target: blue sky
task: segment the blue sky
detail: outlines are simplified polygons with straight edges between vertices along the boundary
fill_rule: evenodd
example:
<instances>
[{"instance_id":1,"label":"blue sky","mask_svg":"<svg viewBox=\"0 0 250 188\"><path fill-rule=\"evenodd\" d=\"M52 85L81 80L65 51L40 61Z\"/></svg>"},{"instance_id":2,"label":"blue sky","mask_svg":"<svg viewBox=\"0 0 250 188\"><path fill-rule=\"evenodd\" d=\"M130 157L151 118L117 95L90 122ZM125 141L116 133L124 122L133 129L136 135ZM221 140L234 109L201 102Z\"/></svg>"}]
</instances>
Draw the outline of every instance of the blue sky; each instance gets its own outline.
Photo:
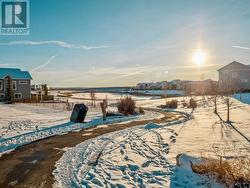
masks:
<instances>
[{"instance_id":1,"label":"blue sky","mask_svg":"<svg viewBox=\"0 0 250 188\"><path fill-rule=\"evenodd\" d=\"M134 85L138 82L155 81L178 79L189 79L196 80L208 78L217 79L216 69L234 60L250 65L250 0L177 0L173 1L167 0L109 0L105 1L97 0L30 0L30 36L0 36L0 67L18 67L32 72L33 83L46 83L52 86L79 86L83 87L98 86L121 86ZM199 69L192 61L192 55L199 47L207 56L205 64Z\"/></svg>"}]
</instances>

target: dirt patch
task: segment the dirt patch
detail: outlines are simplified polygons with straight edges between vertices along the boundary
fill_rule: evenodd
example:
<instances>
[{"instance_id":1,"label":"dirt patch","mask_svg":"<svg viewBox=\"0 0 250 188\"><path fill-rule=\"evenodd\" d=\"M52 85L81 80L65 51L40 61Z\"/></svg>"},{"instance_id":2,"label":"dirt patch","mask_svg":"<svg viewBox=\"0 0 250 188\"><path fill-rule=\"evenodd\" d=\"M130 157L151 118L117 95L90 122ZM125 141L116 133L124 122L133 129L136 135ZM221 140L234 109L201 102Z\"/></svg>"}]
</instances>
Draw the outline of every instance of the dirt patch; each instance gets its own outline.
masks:
<instances>
[{"instance_id":1,"label":"dirt patch","mask_svg":"<svg viewBox=\"0 0 250 188\"><path fill-rule=\"evenodd\" d=\"M160 112L165 115L161 119L149 120L135 121L127 123L112 124L102 127L94 127L82 130L78 132L71 132L64 135L60 135L52 137L37 141L21 147L15 150L8 154L3 155L0 159L0 187L35 187L33 188L42 187L52 187L54 180L52 173L55 168L55 162L61 158L64 152L62 148L69 147L73 147L78 144L86 140L108 133L124 129L149 123L150 122L159 123L168 122L182 118L183 116L175 113L169 112Z\"/></svg>"}]
</instances>

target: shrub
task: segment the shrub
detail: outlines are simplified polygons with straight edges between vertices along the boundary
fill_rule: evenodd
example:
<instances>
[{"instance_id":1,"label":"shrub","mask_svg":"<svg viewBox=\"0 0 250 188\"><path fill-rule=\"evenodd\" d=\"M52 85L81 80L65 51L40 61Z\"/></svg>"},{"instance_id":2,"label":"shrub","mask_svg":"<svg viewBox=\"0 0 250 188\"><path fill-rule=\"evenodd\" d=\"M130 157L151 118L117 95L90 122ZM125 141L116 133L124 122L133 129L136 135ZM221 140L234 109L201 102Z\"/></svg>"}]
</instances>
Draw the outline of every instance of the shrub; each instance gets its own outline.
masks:
<instances>
[{"instance_id":1,"label":"shrub","mask_svg":"<svg viewBox=\"0 0 250 188\"><path fill-rule=\"evenodd\" d=\"M135 114L135 101L130 97L126 97L122 99L121 98L117 105L118 109L118 112L123 114L126 115L131 115Z\"/></svg>"},{"instance_id":2,"label":"shrub","mask_svg":"<svg viewBox=\"0 0 250 188\"><path fill-rule=\"evenodd\" d=\"M232 185L232 184L236 185L240 184L244 182L250 182L250 159L248 158L236 158L229 160L222 160L222 158L218 159L203 159L203 163L199 164L192 164L192 170L197 173L202 174L209 174L216 177L217 181L218 181L227 185L228 186Z\"/></svg>"},{"instance_id":3,"label":"shrub","mask_svg":"<svg viewBox=\"0 0 250 188\"><path fill-rule=\"evenodd\" d=\"M176 100L170 100L172 101L168 101L166 104L167 108L177 108L178 106L178 101Z\"/></svg>"},{"instance_id":4,"label":"shrub","mask_svg":"<svg viewBox=\"0 0 250 188\"><path fill-rule=\"evenodd\" d=\"M144 113L144 111L143 107L139 107L139 113L142 114Z\"/></svg>"},{"instance_id":5,"label":"shrub","mask_svg":"<svg viewBox=\"0 0 250 188\"><path fill-rule=\"evenodd\" d=\"M178 107L178 101L176 100L173 100L166 102L166 105L161 105L157 107L164 108L169 108L173 109Z\"/></svg>"},{"instance_id":6,"label":"shrub","mask_svg":"<svg viewBox=\"0 0 250 188\"><path fill-rule=\"evenodd\" d=\"M195 99L191 98L189 102L189 108L193 108L191 109L197 108L197 101L196 103Z\"/></svg>"}]
</instances>

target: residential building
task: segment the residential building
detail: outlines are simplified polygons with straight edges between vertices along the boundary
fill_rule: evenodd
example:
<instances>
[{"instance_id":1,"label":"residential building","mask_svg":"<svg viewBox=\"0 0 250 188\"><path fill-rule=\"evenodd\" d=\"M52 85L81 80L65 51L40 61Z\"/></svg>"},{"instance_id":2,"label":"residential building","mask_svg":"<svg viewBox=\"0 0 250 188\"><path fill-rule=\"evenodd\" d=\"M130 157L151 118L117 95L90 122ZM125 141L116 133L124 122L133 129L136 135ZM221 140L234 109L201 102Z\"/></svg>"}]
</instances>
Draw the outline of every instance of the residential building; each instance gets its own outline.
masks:
<instances>
[{"instance_id":1,"label":"residential building","mask_svg":"<svg viewBox=\"0 0 250 188\"><path fill-rule=\"evenodd\" d=\"M172 80L172 81L168 83L168 85L167 89L172 90L181 90L181 80Z\"/></svg>"},{"instance_id":2,"label":"residential building","mask_svg":"<svg viewBox=\"0 0 250 188\"><path fill-rule=\"evenodd\" d=\"M12 86L14 99L18 100L19 99L30 99L31 97L31 80L32 78L29 72L27 71L21 71L20 69L14 68L0 68L0 100L3 101L3 99L4 99L7 87L7 79L5 79L9 76L11 78L12 82Z\"/></svg>"},{"instance_id":3,"label":"residential building","mask_svg":"<svg viewBox=\"0 0 250 188\"><path fill-rule=\"evenodd\" d=\"M140 90L149 89L147 90L154 89L165 89L167 86L167 81L162 81L164 82L152 82L140 83L139 82L135 88L136 89Z\"/></svg>"},{"instance_id":4,"label":"residential building","mask_svg":"<svg viewBox=\"0 0 250 188\"><path fill-rule=\"evenodd\" d=\"M233 89L234 90L250 90L250 65L247 65L234 61L223 67L218 70L219 74L219 86L221 90Z\"/></svg>"}]
</instances>

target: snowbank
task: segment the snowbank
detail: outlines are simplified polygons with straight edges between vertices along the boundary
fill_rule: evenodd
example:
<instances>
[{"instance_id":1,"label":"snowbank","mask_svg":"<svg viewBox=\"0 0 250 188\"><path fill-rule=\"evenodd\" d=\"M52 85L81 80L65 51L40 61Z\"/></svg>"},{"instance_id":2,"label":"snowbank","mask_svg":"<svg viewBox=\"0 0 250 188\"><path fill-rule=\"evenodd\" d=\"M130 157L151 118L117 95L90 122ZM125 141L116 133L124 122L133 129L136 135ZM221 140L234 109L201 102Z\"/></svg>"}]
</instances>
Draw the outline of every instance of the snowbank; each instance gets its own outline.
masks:
<instances>
[{"instance_id":1,"label":"snowbank","mask_svg":"<svg viewBox=\"0 0 250 188\"><path fill-rule=\"evenodd\" d=\"M199 159L202 155L210 157L217 157L222 155L225 158L239 156L243 157L250 154L249 142L230 125L221 120L217 115L213 113L214 109L211 99L203 102L201 97L197 97L199 107L190 115L191 109L183 108L181 104L177 110L186 115L186 121L181 120L177 122L159 125L151 123L144 126L121 131L105 135L82 143L73 148L67 150L61 159L56 163L56 169L53 173L56 180L54 187L101 187L105 186L110 187L202 187L208 185L213 188L222 187L226 187L217 183L212 179L193 173L189 166L190 161ZM245 135L250 136L249 122L250 112L250 106L233 99L232 98L233 104L231 108L231 118L235 127ZM166 99L158 99L156 100L150 100L140 101L140 105L144 107L156 108L160 104L164 104ZM218 101L218 112L223 120L226 116L226 106L221 98ZM176 157L181 153L186 153L180 159L181 166L176 165ZM182 101L184 97L178 97L178 101Z\"/></svg>"}]
</instances>

